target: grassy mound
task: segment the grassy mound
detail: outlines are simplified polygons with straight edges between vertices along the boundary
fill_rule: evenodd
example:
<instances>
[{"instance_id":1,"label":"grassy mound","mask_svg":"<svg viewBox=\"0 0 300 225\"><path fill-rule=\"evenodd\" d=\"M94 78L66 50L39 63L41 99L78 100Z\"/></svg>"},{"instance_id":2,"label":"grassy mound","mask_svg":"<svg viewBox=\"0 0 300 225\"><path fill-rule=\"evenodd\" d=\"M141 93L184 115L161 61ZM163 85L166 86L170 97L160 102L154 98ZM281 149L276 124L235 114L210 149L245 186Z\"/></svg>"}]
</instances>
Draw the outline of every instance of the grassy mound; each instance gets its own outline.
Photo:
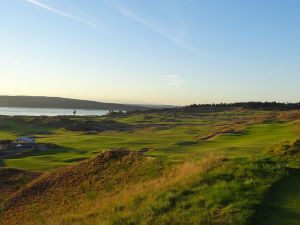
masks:
<instances>
[{"instance_id":1,"label":"grassy mound","mask_svg":"<svg viewBox=\"0 0 300 225\"><path fill-rule=\"evenodd\" d=\"M4 224L75 224L82 219L90 219L89 215L95 213L92 211L97 210L97 222L106 220L109 224L116 215L115 210L120 210L125 212L126 205L130 205L132 201L138 201L138 194L149 194L149 202L152 198L151 193L155 193L154 189L159 190L168 188L194 174L198 174L211 168L217 165L219 161L219 157L207 157L206 161L198 165L188 163L171 165L170 163L162 159L156 159L148 158L139 153L125 150L115 150L102 153L97 157L79 164L64 168L59 169L56 171L47 173L31 183L8 200L2 213L0 221L4 221Z\"/></svg>"},{"instance_id":2,"label":"grassy mound","mask_svg":"<svg viewBox=\"0 0 300 225\"><path fill-rule=\"evenodd\" d=\"M272 157L277 158L280 160L284 160L286 163L288 167L295 168L300 168L300 139L293 142L285 142L278 144L275 145L271 148L270 153L274 156Z\"/></svg>"},{"instance_id":3,"label":"grassy mound","mask_svg":"<svg viewBox=\"0 0 300 225\"><path fill-rule=\"evenodd\" d=\"M286 174L284 163L268 157L256 158L225 159L216 155L206 155L201 162L189 162L177 164L170 164L162 160L147 158L140 154L125 150L117 150L103 153L94 159L44 175L26 187L7 202L6 207L2 215L2 220L7 224L92 224L121 225L155 224L159 225L172 224L183 224L194 225L198 224L211 225L246 225L254 213L257 205L261 203L265 192Z\"/></svg>"},{"instance_id":4,"label":"grassy mound","mask_svg":"<svg viewBox=\"0 0 300 225\"><path fill-rule=\"evenodd\" d=\"M64 193L59 193L57 192L70 190L74 196L74 197L84 191L83 189L89 189L92 187L96 190L104 189L111 185L117 185L123 181L124 182L126 178L125 174L124 174L119 171L128 171L132 165L141 163L143 161L143 157L137 153L125 150L116 150L114 151L108 151L101 154L97 157L91 160L82 163L78 165L74 165L69 167L60 169L51 173L47 173L39 178L17 194L6 203L5 208L7 210L26 204L30 201L39 201L39 196L46 195L50 196L55 192L55 196L64 195Z\"/></svg>"},{"instance_id":5,"label":"grassy mound","mask_svg":"<svg viewBox=\"0 0 300 225\"><path fill-rule=\"evenodd\" d=\"M140 195L138 203L131 203L132 211L124 213L119 211L115 216L111 224L118 225L134 225L141 224L145 225L152 224L160 225L171 224L182 225L180 224L193 225L199 224L208 225L245 225L249 223L250 219L255 211L255 207L260 203L265 192L271 185L285 175L284 166L267 158L263 159L238 159L225 161L215 168L204 173L189 178L188 182L178 183L170 188L155 193L152 203L147 202L145 195Z\"/></svg>"},{"instance_id":6,"label":"grassy mound","mask_svg":"<svg viewBox=\"0 0 300 225\"><path fill-rule=\"evenodd\" d=\"M295 155L300 154L300 139L292 143L288 142L286 142L274 145L271 149L270 152L277 155Z\"/></svg>"}]
</instances>

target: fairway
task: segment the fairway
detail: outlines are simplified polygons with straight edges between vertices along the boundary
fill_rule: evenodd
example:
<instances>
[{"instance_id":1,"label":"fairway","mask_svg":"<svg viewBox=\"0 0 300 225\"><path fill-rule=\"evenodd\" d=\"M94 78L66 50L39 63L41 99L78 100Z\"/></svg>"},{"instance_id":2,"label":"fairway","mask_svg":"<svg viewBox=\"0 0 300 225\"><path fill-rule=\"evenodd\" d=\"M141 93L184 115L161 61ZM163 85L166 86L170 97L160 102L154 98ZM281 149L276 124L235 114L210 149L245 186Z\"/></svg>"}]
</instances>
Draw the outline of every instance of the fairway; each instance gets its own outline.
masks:
<instances>
[{"instance_id":1,"label":"fairway","mask_svg":"<svg viewBox=\"0 0 300 225\"><path fill-rule=\"evenodd\" d=\"M145 148L152 149L146 154L150 156L163 156L172 159L180 160L190 158L200 157L204 154L213 152L230 156L248 156L261 153L274 144L284 141L297 139L294 127L294 123L288 122L286 123L271 123L250 125L247 129L239 133L225 133L208 140L200 141L193 141L194 136L214 129L210 126L190 126L168 127L163 129L151 128L140 129L130 132L107 132L96 134L89 134L60 130L50 135L43 135L37 140L40 142L57 144L60 148L45 151L34 152L22 158L13 158L4 160L4 164L8 167L30 170L45 170L54 168L76 162L93 156L104 150L112 148L126 148L134 150L139 150Z\"/></svg>"},{"instance_id":2,"label":"fairway","mask_svg":"<svg viewBox=\"0 0 300 225\"><path fill-rule=\"evenodd\" d=\"M263 151L269 149L273 145L280 142L285 141L291 141L296 139L297 135L294 130L292 123L267 123L265 124L259 124L251 126L243 132L237 133L230 133L224 134L210 141L204 142L199 146L205 150L203 151L215 151L226 154L238 156L242 156L261 153Z\"/></svg>"}]
</instances>

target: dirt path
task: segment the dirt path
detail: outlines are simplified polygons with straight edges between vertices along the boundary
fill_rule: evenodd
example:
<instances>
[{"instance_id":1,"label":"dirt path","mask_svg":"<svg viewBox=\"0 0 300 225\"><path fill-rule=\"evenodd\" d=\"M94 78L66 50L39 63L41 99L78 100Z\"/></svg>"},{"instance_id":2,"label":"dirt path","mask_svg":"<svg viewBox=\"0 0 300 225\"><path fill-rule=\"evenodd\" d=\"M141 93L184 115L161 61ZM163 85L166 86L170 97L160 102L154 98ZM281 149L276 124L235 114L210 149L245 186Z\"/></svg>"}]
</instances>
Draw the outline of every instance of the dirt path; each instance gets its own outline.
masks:
<instances>
[{"instance_id":1,"label":"dirt path","mask_svg":"<svg viewBox=\"0 0 300 225\"><path fill-rule=\"evenodd\" d=\"M294 169L289 176L284 179L274 186L266 197L265 202L258 210L257 214L253 222L253 225L300 225L300 170Z\"/></svg>"}]
</instances>

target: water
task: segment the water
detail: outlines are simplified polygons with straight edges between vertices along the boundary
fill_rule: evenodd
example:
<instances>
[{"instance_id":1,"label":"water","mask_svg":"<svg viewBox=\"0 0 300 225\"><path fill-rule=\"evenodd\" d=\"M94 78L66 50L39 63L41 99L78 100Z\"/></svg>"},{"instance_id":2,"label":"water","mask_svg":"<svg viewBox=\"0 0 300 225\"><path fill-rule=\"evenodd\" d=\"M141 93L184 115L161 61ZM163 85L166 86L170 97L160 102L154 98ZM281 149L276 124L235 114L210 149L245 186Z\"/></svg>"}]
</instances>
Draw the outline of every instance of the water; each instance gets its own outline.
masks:
<instances>
[{"instance_id":1,"label":"water","mask_svg":"<svg viewBox=\"0 0 300 225\"><path fill-rule=\"evenodd\" d=\"M0 115L19 116L50 116L69 115L73 115L73 113L74 109L63 109L43 108L26 108L6 107L0 107ZM98 110L80 109L76 109L76 115L78 116L82 116L95 115L99 116L107 114L110 111L106 110Z\"/></svg>"}]
</instances>

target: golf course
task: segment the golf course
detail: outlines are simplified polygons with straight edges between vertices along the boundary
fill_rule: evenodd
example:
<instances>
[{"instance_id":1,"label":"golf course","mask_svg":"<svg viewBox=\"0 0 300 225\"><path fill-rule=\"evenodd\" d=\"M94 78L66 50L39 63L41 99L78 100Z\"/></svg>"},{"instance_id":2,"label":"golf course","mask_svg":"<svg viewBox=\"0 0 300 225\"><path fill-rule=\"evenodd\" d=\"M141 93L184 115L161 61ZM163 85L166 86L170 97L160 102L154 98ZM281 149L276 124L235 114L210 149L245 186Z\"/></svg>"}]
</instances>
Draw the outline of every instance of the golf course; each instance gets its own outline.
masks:
<instances>
[{"instance_id":1,"label":"golf course","mask_svg":"<svg viewBox=\"0 0 300 225\"><path fill-rule=\"evenodd\" d=\"M300 212L299 186L300 152L300 111L296 110L285 111L232 108L210 111L199 109L175 109L139 111L128 113L112 113L102 116L63 116L51 117L1 116L0 125L0 140L14 140L25 136L34 138L37 142L33 147L0 153L1 177L1 217L0 224L180 224L227 224L272 225L276 224L295 225L299 224Z\"/></svg>"}]
</instances>

